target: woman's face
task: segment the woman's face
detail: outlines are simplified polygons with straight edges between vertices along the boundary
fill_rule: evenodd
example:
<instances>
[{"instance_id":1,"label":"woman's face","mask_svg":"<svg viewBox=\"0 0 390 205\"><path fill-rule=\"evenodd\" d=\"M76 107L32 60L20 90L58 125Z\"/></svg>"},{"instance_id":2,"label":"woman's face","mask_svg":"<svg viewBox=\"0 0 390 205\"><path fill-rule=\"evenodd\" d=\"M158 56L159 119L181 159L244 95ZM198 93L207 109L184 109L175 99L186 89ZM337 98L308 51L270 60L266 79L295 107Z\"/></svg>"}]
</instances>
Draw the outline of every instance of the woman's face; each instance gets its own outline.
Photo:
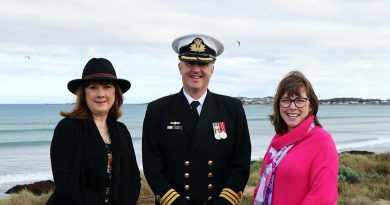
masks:
<instances>
[{"instance_id":1,"label":"woman's face","mask_svg":"<svg viewBox=\"0 0 390 205\"><path fill-rule=\"evenodd\" d=\"M288 128L288 132L289 131L297 126L304 120L308 117L309 114L311 109L309 100L307 97L306 91L302 88L300 95L294 95L290 97L285 93L280 100L279 104L280 114L283 120L286 124Z\"/></svg>"},{"instance_id":2,"label":"woman's face","mask_svg":"<svg viewBox=\"0 0 390 205\"><path fill-rule=\"evenodd\" d=\"M93 116L107 116L111 108L115 101L115 87L112 83L104 82L91 82L90 84L85 87L86 100L88 108L89 108L92 113Z\"/></svg>"}]
</instances>

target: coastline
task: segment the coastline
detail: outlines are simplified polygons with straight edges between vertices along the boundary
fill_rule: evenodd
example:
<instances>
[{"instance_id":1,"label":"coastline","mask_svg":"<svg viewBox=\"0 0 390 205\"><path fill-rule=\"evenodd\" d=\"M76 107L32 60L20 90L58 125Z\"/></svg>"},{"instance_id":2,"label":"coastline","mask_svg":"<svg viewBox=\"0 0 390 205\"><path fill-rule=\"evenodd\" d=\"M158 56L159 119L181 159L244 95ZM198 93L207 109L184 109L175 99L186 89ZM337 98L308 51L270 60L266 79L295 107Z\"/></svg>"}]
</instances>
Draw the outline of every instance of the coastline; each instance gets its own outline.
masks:
<instances>
[{"instance_id":1,"label":"coastline","mask_svg":"<svg viewBox=\"0 0 390 205\"><path fill-rule=\"evenodd\" d=\"M366 141L362 141L360 142L356 142L356 146L349 146L346 148L338 148L343 146L336 146L339 154L352 152L361 153L359 152L363 153L366 152L376 154L381 154L390 152L390 142L386 143L382 143L370 145L365 142ZM4 185L0 194L0 201L3 200L7 199L11 196L9 194L5 194L6 191L17 185L31 184L35 182L49 180L53 180L52 177L46 177L48 176L35 180L30 180L13 183L5 184ZM252 157L251 161L254 162L261 161L264 155L265 149L262 154L257 154L257 156L252 156ZM139 163L140 170L142 171L142 163ZM360 145L365 144L364 147Z\"/></svg>"},{"instance_id":2,"label":"coastline","mask_svg":"<svg viewBox=\"0 0 390 205\"><path fill-rule=\"evenodd\" d=\"M339 185L338 183L339 195L338 204L342 205L349 204L373 204L377 205L386 204L390 204L390 182L390 168L390 151L383 153L377 153L366 151L350 150L339 153ZM50 194L44 194L40 196L37 196L25 191L23 191L18 194L14 194L10 195L5 198L0 199L0 205L10 204L9 201L23 201L23 205L44 205ZM261 161L251 161L251 173L240 204L243 205L250 205L253 195L253 190L259 179L258 169L261 165ZM151 204L154 199L154 197L143 176L141 192L137 205L144 205ZM33 201L40 201L38 202L31 202Z\"/></svg>"},{"instance_id":3,"label":"coastline","mask_svg":"<svg viewBox=\"0 0 390 205\"><path fill-rule=\"evenodd\" d=\"M372 146L372 148L364 147L359 147L351 149L346 149L338 150L338 154L346 153L354 151L359 152L368 152L376 154L381 154L385 153L390 152L390 143L388 144L384 144ZM7 183L2 185L0 196L0 200L7 199L9 196L9 194L5 194L6 191L17 185L21 185L34 183L35 182L49 180L53 180L52 177L42 177L42 178L34 180L29 180L18 182ZM264 154L260 156L252 157L251 162L261 161ZM142 170L142 164L139 164L140 168L141 172Z\"/></svg>"},{"instance_id":4,"label":"coastline","mask_svg":"<svg viewBox=\"0 0 390 205\"><path fill-rule=\"evenodd\" d=\"M390 152L390 142L386 143L383 143L379 144L369 145L364 146L345 149L338 149L338 153L341 153L351 151L364 151L371 152L376 154L380 154Z\"/></svg>"}]
</instances>

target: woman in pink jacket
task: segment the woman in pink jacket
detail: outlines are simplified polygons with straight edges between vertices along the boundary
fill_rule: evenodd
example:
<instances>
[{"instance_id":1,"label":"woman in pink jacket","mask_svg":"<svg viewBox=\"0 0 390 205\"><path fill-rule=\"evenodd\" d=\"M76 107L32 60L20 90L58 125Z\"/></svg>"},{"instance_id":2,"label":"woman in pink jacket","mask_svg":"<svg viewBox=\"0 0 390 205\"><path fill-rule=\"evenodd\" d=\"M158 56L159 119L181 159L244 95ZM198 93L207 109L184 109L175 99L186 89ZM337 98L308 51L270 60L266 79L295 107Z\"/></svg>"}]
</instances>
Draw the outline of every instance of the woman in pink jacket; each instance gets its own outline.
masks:
<instances>
[{"instance_id":1,"label":"woman in pink jacket","mask_svg":"<svg viewBox=\"0 0 390 205\"><path fill-rule=\"evenodd\" d=\"M338 193L337 185L338 177L338 154L332 137L328 132L323 129L316 116L318 111L319 101L310 83L302 73L298 71L292 71L280 82L274 98L273 107L273 112L270 116L270 120L274 126L276 133L271 142L264 157L262 167L260 171L260 181L255 190L254 197L254 205L334 205L337 203Z\"/></svg>"}]
</instances>

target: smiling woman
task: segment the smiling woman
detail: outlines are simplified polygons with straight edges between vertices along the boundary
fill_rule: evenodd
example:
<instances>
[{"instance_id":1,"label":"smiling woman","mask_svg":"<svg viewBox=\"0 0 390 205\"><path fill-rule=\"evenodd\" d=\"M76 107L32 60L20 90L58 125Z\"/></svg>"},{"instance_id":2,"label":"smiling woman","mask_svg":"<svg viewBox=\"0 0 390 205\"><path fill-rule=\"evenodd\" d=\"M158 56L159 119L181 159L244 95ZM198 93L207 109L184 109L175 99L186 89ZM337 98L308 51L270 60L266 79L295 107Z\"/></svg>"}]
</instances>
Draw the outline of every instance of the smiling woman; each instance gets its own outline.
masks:
<instances>
[{"instance_id":1,"label":"smiling woman","mask_svg":"<svg viewBox=\"0 0 390 205\"><path fill-rule=\"evenodd\" d=\"M323 129L317 118L317 114L319 105L319 101L311 84L301 72L297 71L293 71L286 76L280 83L274 98L273 108L273 112L270 117L276 133L270 144L264 157L264 162L260 171L260 180L254 195L254 205L281 205L288 204L292 205L311 204L317 204L332 205L336 204L338 195L337 185L338 175L338 156L335 144L330 134Z\"/></svg>"},{"instance_id":2,"label":"smiling woman","mask_svg":"<svg viewBox=\"0 0 390 205\"><path fill-rule=\"evenodd\" d=\"M125 125L117 120L121 115L120 108L123 102L123 95L130 87L130 82L126 80L117 78L115 71L110 61L102 58L93 58L86 64L81 79L72 80L68 84L68 89L77 96L75 107L71 112L60 112L65 118L60 121L55 129L50 151L53 176L56 187L47 204L51 205L58 204L109 205L136 204L140 190L140 175L130 134Z\"/></svg>"},{"instance_id":3,"label":"smiling woman","mask_svg":"<svg viewBox=\"0 0 390 205\"><path fill-rule=\"evenodd\" d=\"M96 81L98 82L92 82L88 84L85 88L86 98L86 102L88 107L95 118L101 116L107 116L109 112L109 111L113 105L115 100L115 86L111 83L102 82Z\"/></svg>"}]
</instances>

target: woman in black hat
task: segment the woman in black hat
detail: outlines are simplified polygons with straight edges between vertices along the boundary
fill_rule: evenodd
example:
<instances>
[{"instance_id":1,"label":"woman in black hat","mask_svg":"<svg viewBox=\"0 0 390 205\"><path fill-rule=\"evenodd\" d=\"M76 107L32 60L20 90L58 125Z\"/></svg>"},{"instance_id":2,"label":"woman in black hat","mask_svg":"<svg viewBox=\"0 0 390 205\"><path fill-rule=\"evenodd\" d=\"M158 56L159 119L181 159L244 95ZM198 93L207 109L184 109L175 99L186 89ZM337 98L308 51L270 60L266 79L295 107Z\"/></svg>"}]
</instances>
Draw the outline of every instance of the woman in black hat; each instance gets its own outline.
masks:
<instances>
[{"instance_id":1,"label":"woman in black hat","mask_svg":"<svg viewBox=\"0 0 390 205\"><path fill-rule=\"evenodd\" d=\"M120 108L123 102L123 93L129 90L131 85L129 81L117 78L111 62L103 58L92 58L85 66L81 79L72 80L68 84L68 90L76 95L76 104L71 112L60 112L64 118L56 126L52 140L50 152L53 176L56 187L47 204L80 205L136 205L140 190L140 175L130 134L125 125L117 120L121 115Z\"/></svg>"}]
</instances>

